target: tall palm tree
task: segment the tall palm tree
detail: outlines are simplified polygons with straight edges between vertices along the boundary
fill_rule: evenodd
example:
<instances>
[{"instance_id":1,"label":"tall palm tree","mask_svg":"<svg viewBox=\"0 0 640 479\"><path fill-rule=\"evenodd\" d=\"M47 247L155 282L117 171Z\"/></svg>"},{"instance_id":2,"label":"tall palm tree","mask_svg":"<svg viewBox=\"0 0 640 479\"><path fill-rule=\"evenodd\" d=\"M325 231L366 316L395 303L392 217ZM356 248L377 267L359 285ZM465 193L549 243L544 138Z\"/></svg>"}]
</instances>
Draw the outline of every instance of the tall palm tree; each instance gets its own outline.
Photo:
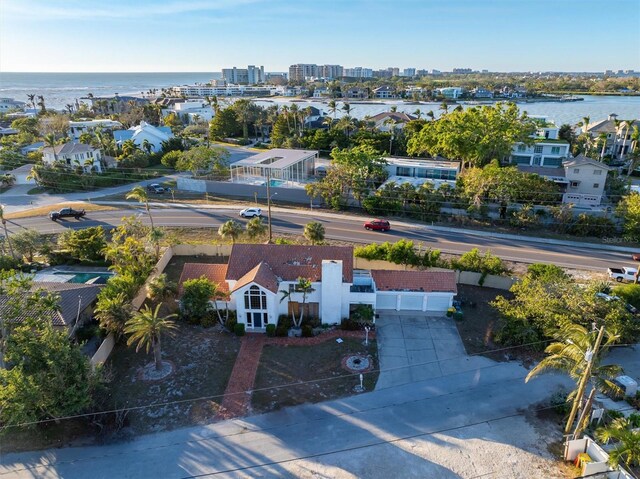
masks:
<instances>
[{"instance_id":1,"label":"tall palm tree","mask_svg":"<svg viewBox=\"0 0 640 479\"><path fill-rule=\"evenodd\" d=\"M338 110L336 101L334 100L330 100L327 105L329 113L333 114L333 118L335 121L337 110Z\"/></svg>"},{"instance_id":2,"label":"tall palm tree","mask_svg":"<svg viewBox=\"0 0 640 479\"><path fill-rule=\"evenodd\" d=\"M4 231L4 235L8 245L11 256L11 257L15 258L15 256L10 236L7 227L7 221L4 216L4 205L0 205L0 220L2 223Z\"/></svg>"},{"instance_id":3,"label":"tall palm tree","mask_svg":"<svg viewBox=\"0 0 640 479\"><path fill-rule=\"evenodd\" d=\"M54 160L57 164L58 160L57 153L56 151L57 141L54 133L50 133L46 135L45 135L43 139L44 140L45 146L50 147L52 148L54 157Z\"/></svg>"},{"instance_id":4,"label":"tall palm tree","mask_svg":"<svg viewBox=\"0 0 640 479\"><path fill-rule=\"evenodd\" d=\"M526 377L525 382L544 372L551 370L566 372L578 384L589 366L589 359L591 363L589 380L598 391L609 393L617 393L621 390L613 381L620 373L621 369L619 366L610 364L605 365L601 364L601 360L612 346L619 340L620 336L616 333L606 332L604 343L600 346L597 356L594 352L598 334L598 330L590 331L580 325L571 322L565 321L553 335L557 342L552 343L544 350L548 355L530 371ZM582 398L576 398L576 390L568 397L575 401L582 401ZM571 429L572 424L567 424L567 431Z\"/></svg>"},{"instance_id":5,"label":"tall palm tree","mask_svg":"<svg viewBox=\"0 0 640 479\"><path fill-rule=\"evenodd\" d=\"M41 113L45 113L46 111L45 100L43 96L42 95L38 95L40 96L37 96L38 100L37 104L40 108L41 109Z\"/></svg>"},{"instance_id":6,"label":"tall palm tree","mask_svg":"<svg viewBox=\"0 0 640 479\"><path fill-rule=\"evenodd\" d=\"M126 195L126 199L132 199L144 204L145 208L150 220L152 230L155 229L153 218L150 211L148 194L146 189L141 186L136 186Z\"/></svg>"},{"instance_id":7,"label":"tall palm tree","mask_svg":"<svg viewBox=\"0 0 640 479\"><path fill-rule=\"evenodd\" d=\"M240 224L234 220L228 220L219 227L218 234L224 239L231 238L232 244L235 243L236 239L241 235L243 230Z\"/></svg>"},{"instance_id":8,"label":"tall palm tree","mask_svg":"<svg viewBox=\"0 0 640 479\"><path fill-rule=\"evenodd\" d=\"M308 295L315 291L310 280L308 278L298 277L297 282L294 287L293 291L287 290L279 290L282 295L280 302L286 299L291 300L293 294L298 293L302 294L302 305L299 309L300 315L297 320L292 310L292 319L296 328L300 328L303 320L305 307Z\"/></svg>"},{"instance_id":9,"label":"tall palm tree","mask_svg":"<svg viewBox=\"0 0 640 479\"><path fill-rule=\"evenodd\" d=\"M434 110L430 110L426 115L432 120L430 121L434 121L435 119L435 115L433 111Z\"/></svg>"},{"instance_id":10,"label":"tall palm tree","mask_svg":"<svg viewBox=\"0 0 640 479\"><path fill-rule=\"evenodd\" d=\"M349 103L345 102L342 107L342 109L345 113L348 118L353 110L353 109Z\"/></svg>"},{"instance_id":11,"label":"tall palm tree","mask_svg":"<svg viewBox=\"0 0 640 479\"><path fill-rule=\"evenodd\" d=\"M35 110L36 105L35 101L36 95L34 94L27 94L28 99L30 104L31 104L32 108L34 108Z\"/></svg>"},{"instance_id":12,"label":"tall palm tree","mask_svg":"<svg viewBox=\"0 0 640 479\"><path fill-rule=\"evenodd\" d=\"M600 440L606 442L613 441L617 444L609 452L609 462L614 468L622 461L628 467L640 465L640 432L633 430L628 418L616 418L609 426L601 428L596 431L596 437Z\"/></svg>"},{"instance_id":13,"label":"tall palm tree","mask_svg":"<svg viewBox=\"0 0 640 479\"><path fill-rule=\"evenodd\" d=\"M606 148L607 142L607 134L605 133L601 133L598 137L598 143L602 145L601 147L601 151L599 157L600 161L602 161L605 155Z\"/></svg>"},{"instance_id":14,"label":"tall palm tree","mask_svg":"<svg viewBox=\"0 0 640 479\"><path fill-rule=\"evenodd\" d=\"M439 107L445 114L448 113L448 105L446 101L443 101Z\"/></svg>"},{"instance_id":15,"label":"tall palm tree","mask_svg":"<svg viewBox=\"0 0 640 479\"><path fill-rule=\"evenodd\" d=\"M129 335L127 342L128 346L137 342L136 351L137 352L144 347L147 353L152 347L154 356L155 366L156 370L162 370L161 343L161 334L166 333L171 334L176 328L175 322L170 320L178 315L172 314L162 317L158 314L162 304L158 304L154 310L145 305L144 309L135 314L125 325L124 332Z\"/></svg>"},{"instance_id":16,"label":"tall palm tree","mask_svg":"<svg viewBox=\"0 0 640 479\"><path fill-rule=\"evenodd\" d=\"M326 125L329 131L330 131L334 122L334 119L329 116L327 116L323 118L323 125Z\"/></svg>"},{"instance_id":17,"label":"tall palm tree","mask_svg":"<svg viewBox=\"0 0 640 479\"><path fill-rule=\"evenodd\" d=\"M421 119L422 115L422 111L418 108L413 113L414 117L415 115L417 119Z\"/></svg>"},{"instance_id":18,"label":"tall palm tree","mask_svg":"<svg viewBox=\"0 0 640 479\"><path fill-rule=\"evenodd\" d=\"M582 120L583 130L584 133L586 133L590 122L590 118L589 116L585 116Z\"/></svg>"},{"instance_id":19,"label":"tall palm tree","mask_svg":"<svg viewBox=\"0 0 640 479\"><path fill-rule=\"evenodd\" d=\"M145 154L150 155L151 154L152 146L148 139L144 139L142 143L142 149L147 153Z\"/></svg>"}]
</instances>

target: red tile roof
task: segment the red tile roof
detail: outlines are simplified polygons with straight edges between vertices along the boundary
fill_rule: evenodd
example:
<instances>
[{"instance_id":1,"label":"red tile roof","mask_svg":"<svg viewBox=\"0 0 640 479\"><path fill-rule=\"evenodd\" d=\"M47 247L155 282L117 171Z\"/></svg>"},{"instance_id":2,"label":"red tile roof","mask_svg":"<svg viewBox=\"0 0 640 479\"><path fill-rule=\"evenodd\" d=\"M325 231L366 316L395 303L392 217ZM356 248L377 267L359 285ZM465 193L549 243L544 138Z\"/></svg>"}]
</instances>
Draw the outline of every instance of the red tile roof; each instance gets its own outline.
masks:
<instances>
[{"instance_id":1,"label":"red tile roof","mask_svg":"<svg viewBox=\"0 0 640 479\"><path fill-rule=\"evenodd\" d=\"M232 290L232 292L237 290L250 283L254 282L270 291L277 293L278 291L278 280L268 264L262 261L237 281Z\"/></svg>"},{"instance_id":2,"label":"red tile roof","mask_svg":"<svg viewBox=\"0 0 640 479\"><path fill-rule=\"evenodd\" d=\"M229 288L225 279L227 272L227 264L215 264L193 263L185 263L179 282L179 294L182 295L182 287L184 282L191 279L197 279L203 276L215 283L218 284L218 288L228 297L229 292Z\"/></svg>"},{"instance_id":3,"label":"red tile roof","mask_svg":"<svg viewBox=\"0 0 640 479\"><path fill-rule=\"evenodd\" d=\"M457 288L455 276L455 272L451 271L403 271L381 270L372 270L371 274L378 291L405 291L428 292L448 292L457 293Z\"/></svg>"},{"instance_id":4,"label":"red tile roof","mask_svg":"<svg viewBox=\"0 0 640 479\"><path fill-rule=\"evenodd\" d=\"M226 278L230 280L239 280L263 261L267 263L275 277L280 281L296 281L298 277L307 278L313 282L320 281L322 272L322 260L341 260L343 264L343 281L350 284L353 279L353 247L331 246L279 245L263 244L235 244L232 249L229 260Z\"/></svg>"}]
</instances>

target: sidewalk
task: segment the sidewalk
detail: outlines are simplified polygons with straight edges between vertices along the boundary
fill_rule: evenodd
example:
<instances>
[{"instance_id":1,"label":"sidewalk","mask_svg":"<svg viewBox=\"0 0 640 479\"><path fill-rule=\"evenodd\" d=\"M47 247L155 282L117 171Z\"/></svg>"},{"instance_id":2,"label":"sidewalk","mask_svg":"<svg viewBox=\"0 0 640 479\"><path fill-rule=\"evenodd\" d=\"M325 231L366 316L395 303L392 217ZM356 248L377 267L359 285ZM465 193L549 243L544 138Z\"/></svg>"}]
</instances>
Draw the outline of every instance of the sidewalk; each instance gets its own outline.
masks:
<instances>
[{"instance_id":1,"label":"sidewalk","mask_svg":"<svg viewBox=\"0 0 640 479\"><path fill-rule=\"evenodd\" d=\"M513 234L498 233L460 228L431 225L423 225L394 220L393 225L425 231L455 233L469 235L534 243L555 245L631 253L637 253L640 248L617 246L604 243L593 243L545 238L540 238L532 236ZM295 213L303 216L332 218L362 222L365 217L357 215L334 213L324 211L304 209L294 209L272 206L272 212ZM225 203L212 205L163 202L161 203L150 203L150 206L161 208L207 209L230 210L243 208L239 204ZM117 206L130 206L132 202L113 202L93 201L97 204Z\"/></svg>"}]
</instances>

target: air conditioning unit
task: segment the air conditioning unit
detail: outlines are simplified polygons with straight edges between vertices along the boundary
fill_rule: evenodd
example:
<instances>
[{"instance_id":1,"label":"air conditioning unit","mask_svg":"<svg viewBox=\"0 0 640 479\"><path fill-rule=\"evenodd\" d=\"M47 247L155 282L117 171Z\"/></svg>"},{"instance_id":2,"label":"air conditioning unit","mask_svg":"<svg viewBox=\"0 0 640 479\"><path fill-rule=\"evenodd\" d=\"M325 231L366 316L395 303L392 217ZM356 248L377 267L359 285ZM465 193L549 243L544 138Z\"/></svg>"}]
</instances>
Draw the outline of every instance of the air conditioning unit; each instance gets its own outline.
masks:
<instances>
[{"instance_id":1,"label":"air conditioning unit","mask_svg":"<svg viewBox=\"0 0 640 479\"><path fill-rule=\"evenodd\" d=\"M625 397L635 396L638 388L638 384L634 379L626 375L622 375L615 378L614 382L622 389Z\"/></svg>"}]
</instances>

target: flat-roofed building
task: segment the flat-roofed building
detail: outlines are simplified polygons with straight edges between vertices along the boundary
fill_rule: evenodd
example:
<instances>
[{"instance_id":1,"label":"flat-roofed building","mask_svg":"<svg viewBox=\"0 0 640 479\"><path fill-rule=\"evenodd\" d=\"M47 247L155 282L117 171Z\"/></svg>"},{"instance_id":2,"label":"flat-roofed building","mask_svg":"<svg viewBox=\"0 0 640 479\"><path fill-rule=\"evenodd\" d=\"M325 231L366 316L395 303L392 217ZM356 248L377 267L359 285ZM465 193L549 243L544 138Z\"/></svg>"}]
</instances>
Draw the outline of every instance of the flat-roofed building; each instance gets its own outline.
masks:
<instances>
[{"instance_id":1,"label":"flat-roofed building","mask_svg":"<svg viewBox=\"0 0 640 479\"><path fill-rule=\"evenodd\" d=\"M271 186L282 186L284 182L304 183L308 181L310 177L314 175L316 158L318 158L318 151L312 150L278 149L272 149L241 160L230 165L231 171L231 181L236 182L263 185L269 181Z\"/></svg>"}]
</instances>

